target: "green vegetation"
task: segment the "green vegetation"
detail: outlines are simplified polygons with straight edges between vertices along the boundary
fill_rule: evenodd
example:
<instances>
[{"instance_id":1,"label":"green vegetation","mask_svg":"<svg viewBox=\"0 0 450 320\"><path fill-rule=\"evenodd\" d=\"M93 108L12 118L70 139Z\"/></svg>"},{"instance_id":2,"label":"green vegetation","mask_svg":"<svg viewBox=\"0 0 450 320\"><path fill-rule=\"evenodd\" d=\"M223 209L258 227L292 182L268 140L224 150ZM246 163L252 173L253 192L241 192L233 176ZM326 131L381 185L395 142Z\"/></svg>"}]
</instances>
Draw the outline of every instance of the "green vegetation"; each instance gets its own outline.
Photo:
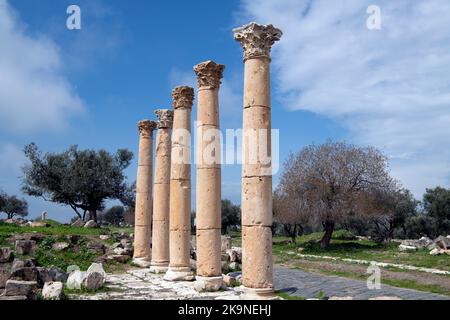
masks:
<instances>
[{"instance_id":1,"label":"green vegetation","mask_svg":"<svg viewBox=\"0 0 450 320\"><path fill-rule=\"evenodd\" d=\"M287 237L275 237L274 240L273 252L277 257L282 258L287 255L287 252L293 252L312 255L323 256L328 256L342 258L382 262L398 264L405 264L419 267L440 269L441 270L450 271L450 261L449 257L445 255L437 256L431 256L428 249L419 250L412 252L400 252L398 249L398 243L394 242L386 244L382 243L378 243L368 240L341 240L349 237L347 231L337 231L333 236L330 246L326 249L322 248L318 242L322 237L324 233L314 233L299 237L296 244L286 244ZM295 259L295 256L290 256L289 259Z\"/></svg>"},{"instance_id":2,"label":"green vegetation","mask_svg":"<svg viewBox=\"0 0 450 320\"><path fill-rule=\"evenodd\" d=\"M282 291L276 291L275 294L285 300L306 300L306 298L305 297L297 296L293 296L289 295L289 293Z\"/></svg>"}]
</instances>

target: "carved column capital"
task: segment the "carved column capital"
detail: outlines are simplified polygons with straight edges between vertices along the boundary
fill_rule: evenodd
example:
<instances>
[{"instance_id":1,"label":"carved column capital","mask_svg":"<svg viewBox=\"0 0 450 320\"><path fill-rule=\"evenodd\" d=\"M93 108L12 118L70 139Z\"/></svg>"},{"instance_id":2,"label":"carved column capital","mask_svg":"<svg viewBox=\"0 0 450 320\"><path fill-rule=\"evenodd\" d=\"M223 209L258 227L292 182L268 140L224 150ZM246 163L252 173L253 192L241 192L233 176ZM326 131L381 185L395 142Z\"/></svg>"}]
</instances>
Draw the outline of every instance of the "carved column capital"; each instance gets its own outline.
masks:
<instances>
[{"instance_id":1,"label":"carved column capital","mask_svg":"<svg viewBox=\"0 0 450 320\"><path fill-rule=\"evenodd\" d=\"M207 61L194 66L194 72L196 73L198 82L199 88L210 89L218 89L221 84L221 79L223 78L223 74L225 67L224 65L218 64L212 61Z\"/></svg>"},{"instance_id":2,"label":"carved column capital","mask_svg":"<svg viewBox=\"0 0 450 320\"><path fill-rule=\"evenodd\" d=\"M253 22L239 28L233 29L234 37L236 41L240 42L244 50L244 61L249 59L262 57L266 57L270 59L270 54L272 45L276 42L280 40L282 36L282 31L272 25L261 25Z\"/></svg>"},{"instance_id":3,"label":"carved column capital","mask_svg":"<svg viewBox=\"0 0 450 320\"><path fill-rule=\"evenodd\" d=\"M155 113L158 119L157 124L158 129L169 128L170 130L173 126L173 120L174 114L172 110L166 109L159 109L155 111Z\"/></svg>"},{"instance_id":4,"label":"carved column capital","mask_svg":"<svg viewBox=\"0 0 450 320\"><path fill-rule=\"evenodd\" d=\"M147 120L143 120L138 122L138 128L141 136L144 137L151 137L153 133L157 126L157 123L154 121Z\"/></svg>"},{"instance_id":5,"label":"carved column capital","mask_svg":"<svg viewBox=\"0 0 450 320\"><path fill-rule=\"evenodd\" d=\"M172 93L173 101L173 105L174 109L182 108L186 108L191 109L193 105L194 97L194 89L191 87L184 86L180 86L173 89Z\"/></svg>"}]
</instances>

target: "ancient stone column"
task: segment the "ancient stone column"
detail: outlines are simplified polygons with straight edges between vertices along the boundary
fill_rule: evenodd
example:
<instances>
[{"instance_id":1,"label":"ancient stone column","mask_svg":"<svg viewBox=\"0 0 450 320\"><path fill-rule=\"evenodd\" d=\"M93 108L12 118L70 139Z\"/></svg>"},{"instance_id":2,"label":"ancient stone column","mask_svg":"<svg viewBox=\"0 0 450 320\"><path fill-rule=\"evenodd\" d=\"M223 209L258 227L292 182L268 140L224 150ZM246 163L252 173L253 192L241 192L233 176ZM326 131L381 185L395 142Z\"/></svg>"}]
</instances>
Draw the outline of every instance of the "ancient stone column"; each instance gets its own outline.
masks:
<instances>
[{"instance_id":1,"label":"ancient stone column","mask_svg":"<svg viewBox=\"0 0 450 320\"><path fill-rule=\"evenodd\" d=\"M156 122L148 120L142 120L138 124L140 135L139 145L138 168L136 186L135 228L134 249L133 263L141 267L149 267L151 260L151 233L152 211L152 190L153 150L153 132L156 127Z\"/></svg>"},{"instance_id":2,"label":"ancient stone column","mask_svg":"<svg viewBox=\"0 0 450 320\"><path fill-rule=\"evenodd\" d=\"M155 170L153 197L153 214L152 237L152 258L150 271L156 273L163 273L167 272L169 264L169 227L170 205L170 179L171 147L171 139L173 120L173 111L169 110L156 110L155 113L158 118L157 124L158 128L156 139Z\"/></svg>"},{"instance_id":3,"label":"ancient stone column","mask_svg":"<svg viewBox=\"0 0 450 320\"><path fill-rule=\"evenodd\" d=\"M233 30L236 40L242 45L244 52L245 73L244 78L243 144L242 203L242 231L243 261L242 268L243 284L249 294L261 297L273 295L273 269L272 246L272 184L271 153L271 121L270 88L270 53L272 45L281 39L282 32L271 25L260 25L253 22L240 28Z\"/></svg>"},{"instance_id":4,"label":"ancient stone column","mask_svg":"<svg viewBox=\"0 0 450 320\"><path fill-rule=\"evenodd\" d=\"M196 166L196 228L197 260L197 271L195 287L198 291L217 291L222 287L221 254L221 152L218 93L225 66L208 61L194 67L199 86L198 93L197 127Z\"/></svg>"},{"instance_id":5,"label":"ancient stone column","mask_svg":"<svg viewBox=\"0 0 450 320\"><path fill-rule=\"evenodd\" d=\"M190 244L191 222L191 114L194 97L194 88L184 86L175 88L172 93L173 97L174 117L172 136L171 168L170 189L170 261L169 268L164 277L165 280L172 281L190 281L194 279L190 266Z\"/></svg>"}]
</instances>

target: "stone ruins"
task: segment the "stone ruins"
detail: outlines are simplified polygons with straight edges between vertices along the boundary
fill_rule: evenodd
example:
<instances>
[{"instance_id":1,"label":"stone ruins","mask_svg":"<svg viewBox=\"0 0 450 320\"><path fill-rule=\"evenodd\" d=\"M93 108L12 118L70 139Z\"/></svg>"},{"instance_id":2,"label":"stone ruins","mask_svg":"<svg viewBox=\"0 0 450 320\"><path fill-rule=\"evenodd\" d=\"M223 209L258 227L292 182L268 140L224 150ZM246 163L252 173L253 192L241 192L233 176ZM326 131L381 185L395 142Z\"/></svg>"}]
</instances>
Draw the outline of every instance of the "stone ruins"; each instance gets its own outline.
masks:
<instances>
[{"instance_id":1,"label":"stone ruins","mask_svg":"<svg viewBox=\"0 0 450 320\"><path fill-rule=\"evenodd\" d=\"M166 281L195 281L195 288L199 291L218 291L223 285L221 261L221 169L219 113L219 91L225 67L212 61L206 61L195 66L194 71L198 81L197 114L197 129L198 139L196 146L196 229L197 263L195 276L190 264L191 216L191 116L195 93L193 88L184 86L175 88L172 93L174 110L156 110L157 122L143 120L138 123L140 135L136 195L134 264L146 268L155 273L163 273ZM233 31L235 39L243 47L245 64L243 113L242 216L242 279L245 292L251 297L268 298L273 297L272 222L272 176L271 163L262 162L250 155L254 150L271 155L270 53L273 44L281 39L282 32L273 26L251 23ZM153 177L153 131L157 128L154 182Z\"/></svg>"}]
</instances>

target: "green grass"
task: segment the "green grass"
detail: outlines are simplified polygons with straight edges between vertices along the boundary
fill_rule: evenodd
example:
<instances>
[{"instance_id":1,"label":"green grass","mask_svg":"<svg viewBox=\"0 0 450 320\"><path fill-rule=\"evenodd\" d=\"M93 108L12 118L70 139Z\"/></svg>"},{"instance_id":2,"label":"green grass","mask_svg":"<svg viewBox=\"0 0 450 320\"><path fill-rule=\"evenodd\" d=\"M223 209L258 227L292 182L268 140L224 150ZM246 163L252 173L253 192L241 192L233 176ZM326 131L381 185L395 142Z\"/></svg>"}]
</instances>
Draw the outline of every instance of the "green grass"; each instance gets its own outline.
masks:
<instances>
[{"instance_id":1,"label":"green grass","mask_svg":"<svg viewBox=\"0 0 450 320\"><path fill-rule=\"evenodd\" d=\"M343 258L372 261L411 265L419 267L442 269L440 270L450 271L450 259L447 255L435 256L429 255L429 250L425 249L418 250L414 252L400 252L398 249L398 243L381 244L366 240L359 241L357 240L341 240L345 237L343 232L337 231L333 236L330 247L326 249L321 248L319 243L322 233L315 233L304 236L298 238L296 244L276 244L277 241L282 241L289 238L278 237L274 238L273 253L281 258L287 251L299 252L301 247L301 253L320 256L329 256Z\"/></svg>"},{"instance_id":2,"label":"green grass","mask_svg":"<svg viewBox=\"0 0 450 320\"><path fill-rule=\"evenodd\" d=\"M305 297L297 296L292 296L290 295L286 292L280 291L276 291L275 294L280 297L284 299L285 300L306 300L306 298Z\"/></svg>"}]
</instances>

